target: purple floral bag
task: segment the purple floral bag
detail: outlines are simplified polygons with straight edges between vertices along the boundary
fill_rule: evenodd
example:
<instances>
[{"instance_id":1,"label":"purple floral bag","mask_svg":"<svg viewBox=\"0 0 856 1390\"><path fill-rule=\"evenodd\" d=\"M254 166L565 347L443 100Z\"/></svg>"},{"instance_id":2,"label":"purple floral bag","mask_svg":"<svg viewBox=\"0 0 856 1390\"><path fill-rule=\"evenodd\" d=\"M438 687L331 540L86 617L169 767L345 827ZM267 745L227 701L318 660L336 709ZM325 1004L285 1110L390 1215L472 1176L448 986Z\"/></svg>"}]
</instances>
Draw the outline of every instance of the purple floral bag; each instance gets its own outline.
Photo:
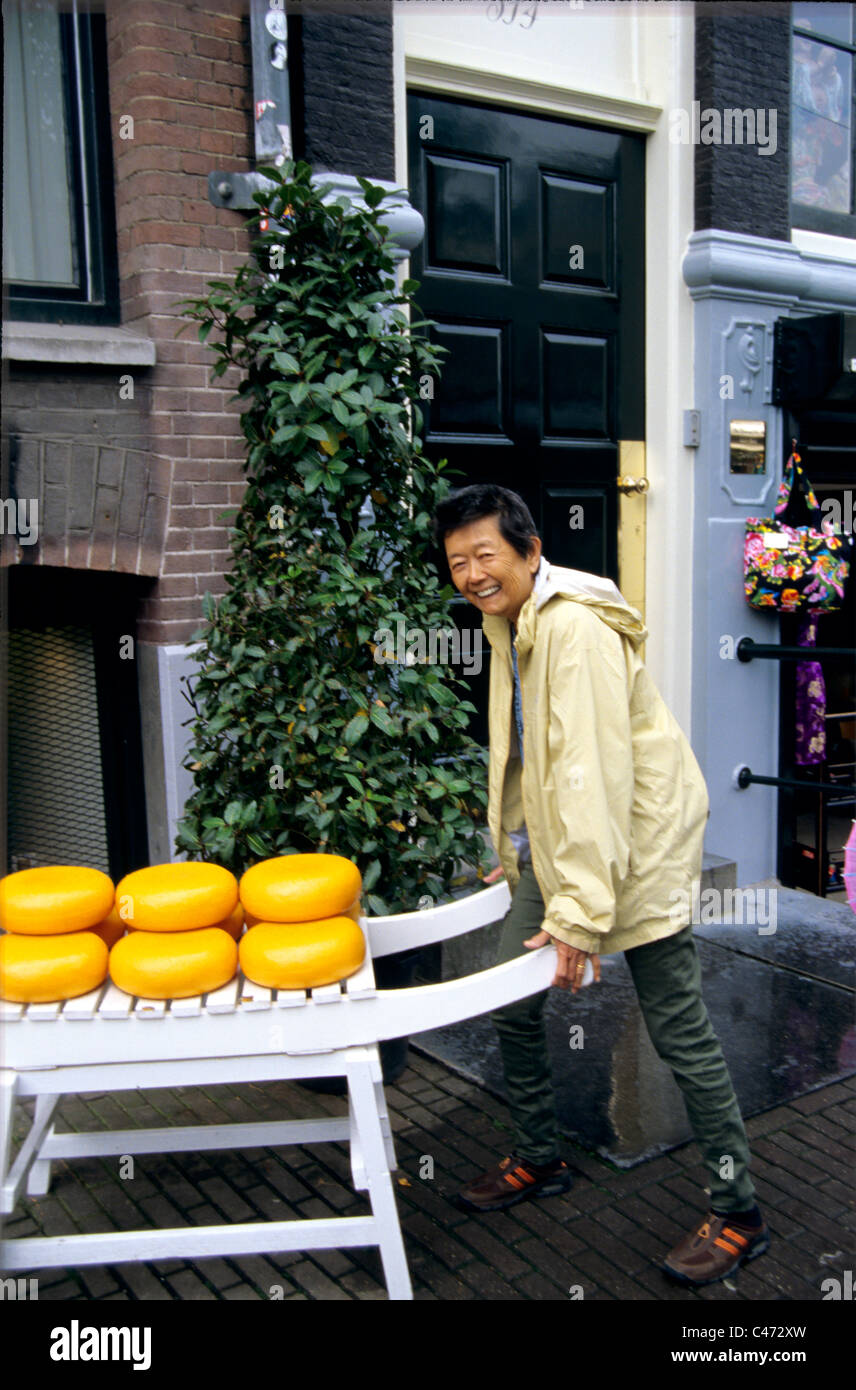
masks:
<instances>
[{"instance_id":1,"label":"purple floral bag","mask_svg":"<svg viewBox=\"0 0 856 1390\"><path fill-rule=\"evenodd\" d=\"M787 613L832 611L841 607L849 571L852 536L835 534L831 522L824 521L813 490L800 464L800 456L794 452L789 459L779 488L774 518L748 517L745 524L744 559L744 589L746 598L752 607Z\"/></svg>"}]
</instances>

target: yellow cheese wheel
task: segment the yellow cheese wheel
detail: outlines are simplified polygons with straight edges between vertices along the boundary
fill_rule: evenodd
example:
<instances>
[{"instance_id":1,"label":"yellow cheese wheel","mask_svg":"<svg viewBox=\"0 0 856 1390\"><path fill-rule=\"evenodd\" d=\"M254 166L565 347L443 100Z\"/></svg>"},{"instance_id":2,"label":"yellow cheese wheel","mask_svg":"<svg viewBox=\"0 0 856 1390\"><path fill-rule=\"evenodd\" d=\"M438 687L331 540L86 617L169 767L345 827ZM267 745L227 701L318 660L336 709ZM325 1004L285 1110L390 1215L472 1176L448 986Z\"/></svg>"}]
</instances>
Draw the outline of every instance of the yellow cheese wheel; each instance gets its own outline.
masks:
<instances>
[{"instance_id":1,"label":"yellow cheese wheel","mask_svg":"<svg viewBox=\"0 0 856 1390\"><path fill-rule=\"evenodd\" d=\"M120 918L117 906L115 904L106 918L91 929L103 939L109 950L124 933L126 928L125 922Z\"/></svg>"},{"instance_id":2,"label":"yellow cheese wheel","mask_svg":"<svg viewBox=\"0 0 856 1390\"><path fill-rule=\"evenodd\" d=\"M134 996L153 999L177 999L205 993L220 987L233 978L237 968L238 948L232 936L222 929L211 927L172 935L138 930L131 932L116 943L110 953L109 966L111 978L118 988Z\"/></svg>"},{"instance_id":3,"label":"yellow cheese wheel","mask_svg":"<svg viewBox=\"0 0 856 1390\"><path fill-rule=\"evenodd\" d=\"M359 922L362 912L361 901L359 895L348 908L344 909L343 914L352 918L355 922ZM262 919L253 915L244 909L243 920L248 928L258 924Z\"/></svg>"},{"instance_id":4,"label":"yellow cheese wheel","mask_svg":"<svg viewBox=\"0 0 856 1390\"><path fill-rule=\"evenodd\" d=\"M219 922L215 924L215 926L228 932L236 941L241 937L244 926L244 911L240 902L238 902L230 915Z\"/></svg>"},{"instance_id":5,"label":"yellow cheese wheel","mask_svg":"<svg viewBox=\"0 0 856 1390\"><path fill-rule=\"evenodd\" d=\"M345 979L359 968L365 958L365 941L361 929L350 917L339 915L317 921L293 924L264 922L250 928L241 939L239 950L240 966L247 978L263 986L281 989L307 989Z\"/></svg>"},{"instance_id":6,"label":"yellow cheese wheel","mask_svg":"<svg viewBox=\"0 0 856 1390\"><path fill-rule=\"evenodd\" d=\"M66 1000L86 993L103 983L107 975L108 949L104 941L94 931L80 931L72 933L34 936L8 933L0 939L0 998L19 1003L42 1003Z\"/></svg>"},{"instance_id":7,"label":"yellow cheese wheel","mask_svg":"<svg viewBox=\"0 0 856 1390\"><path fill-rule=\"evenodd\" d=\"M246 871L240 880L240 898L245 910L261 922L297 922L317 921L347 912L361 891L361 874L355 863L339 855L315 853L288 855L262 861Z\"/></svg>"},{"instance_id":8,"label":"yellow cheese wheel","mask_svg":"<svg viewBox=\"0 0 856 1390\"><path fill-rule=\"evenodd\" d=\"M240 939L244 926L244 913L240 901L230 915L219 922L212 924L216 928L227 931L236 940ZM128 924L128 931L141 930ZM107 945L113 945L112 940ZM121 928L124 930L124 923Z\"/></svg>"},{"instance_id":9,"label":"yellow cheese wheel","mask_svg":"<svg viewBox=\"0 0 856 1390\"><path fill-rule=\"evenodd\" d=\"M75 866L51 866L20 870L0 879L0 923L8 932L29 935L57 935L88 929L99 923L109 912L113 904L114 893L112 881L107 874L89 867Z\"/></svg>"},{"instance_id":10,"label":"yellow cheese wheel","mask_svg":"<svg viewBox=\"0 0 856 1390\"><path fill-rule=\"evenodd\" d=\"M125 876L116 887L116 903L120 916L127 926L150 932L181 932L214 926L231 915L238 901L238 885L235 876L222 866L199 862L175 862L140 869Z\"/></svg>"}]
</instances>

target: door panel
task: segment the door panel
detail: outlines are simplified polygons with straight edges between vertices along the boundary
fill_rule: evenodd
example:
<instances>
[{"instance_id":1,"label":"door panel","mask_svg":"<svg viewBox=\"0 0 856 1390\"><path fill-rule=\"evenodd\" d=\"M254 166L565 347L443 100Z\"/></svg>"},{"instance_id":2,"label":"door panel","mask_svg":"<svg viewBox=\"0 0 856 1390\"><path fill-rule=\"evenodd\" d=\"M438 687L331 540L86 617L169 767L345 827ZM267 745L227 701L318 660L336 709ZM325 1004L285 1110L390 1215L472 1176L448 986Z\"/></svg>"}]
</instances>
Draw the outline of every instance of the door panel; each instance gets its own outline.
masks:
<instances>
[{"instance_id":1,"label":"door panel","mask_svg":"<svg viewBox=\"0 0 856 1390\"><path fill-rule=\"evenodd\" d=\"M617 553L619 440L644 438L644 137L412 91L408 98L411 201L425 216L427 234L411 258L411 275L421 283L417 298L425 317L437 321L430 338L449 349L429 401L424 401L426 452L460 470L454 485L490 481L516 490L530 507L550 562L619 578ZM481 615L460 598L452 605L458 626L480 628ZM483 710L487 677L475 677L472 696ZM449 577L444 555L436 558L442 577ZM485 732L480 718L473 732Z\"/></svg>"}]
</instances>

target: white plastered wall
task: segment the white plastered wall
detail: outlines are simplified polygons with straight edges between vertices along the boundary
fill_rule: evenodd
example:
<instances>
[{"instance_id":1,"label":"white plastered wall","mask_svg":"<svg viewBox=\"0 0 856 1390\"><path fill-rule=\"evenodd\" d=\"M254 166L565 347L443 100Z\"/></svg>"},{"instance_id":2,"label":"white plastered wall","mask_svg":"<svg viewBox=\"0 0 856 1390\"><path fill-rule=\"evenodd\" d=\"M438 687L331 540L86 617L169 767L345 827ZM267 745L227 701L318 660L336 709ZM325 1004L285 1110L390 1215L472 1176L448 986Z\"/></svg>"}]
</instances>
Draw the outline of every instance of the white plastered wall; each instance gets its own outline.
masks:
<instances>
[{"instance_id":1,"label":"white plastered wall","mask_svg":"<svg viewBox=\"0 0 856 1390\"><path fill-rule=\"evenodd\" d=\"M523 27L532 7L520 3L514 23L503 22L514 9L474 1L452 5L436 0L408 3L397 0L394 10L394 75L397 181L408 186L406 91L419 89L646 133L646 433L648 478L646 576L647 663L658 686L687 734L692 730L690 639L692 620L692 519L695 452L682 446L682 412L693 405L693 307L680 271L693 219L693 147L669 141L669 112L677 107L690 111L694 93L694 6L679 3L539 4L534 22Z\"/></svg>"}]
</instances>

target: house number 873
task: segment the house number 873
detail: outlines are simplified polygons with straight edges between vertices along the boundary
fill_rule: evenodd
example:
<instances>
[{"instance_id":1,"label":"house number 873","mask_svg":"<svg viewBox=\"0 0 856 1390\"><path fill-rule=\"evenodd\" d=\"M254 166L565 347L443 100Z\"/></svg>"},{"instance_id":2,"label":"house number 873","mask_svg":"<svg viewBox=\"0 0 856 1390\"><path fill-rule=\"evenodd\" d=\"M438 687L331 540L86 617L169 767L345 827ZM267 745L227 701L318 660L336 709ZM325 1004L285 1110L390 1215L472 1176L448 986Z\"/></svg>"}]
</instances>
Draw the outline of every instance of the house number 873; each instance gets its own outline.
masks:
<instances>
[{"instance_id":1,"label":"house number 873","mask_svg":"<svg viewBox=\"0 0 856 1390\"><path fill-rule=\"evenodd\" d=\"M495 0L487 6L487 18L492 21L500 21L509 26L517 20L520 26L528 29L534 24L537 12L536 3L521 4L518 0L508 4L508 0Z\"/></svg>"}]
</instances>

